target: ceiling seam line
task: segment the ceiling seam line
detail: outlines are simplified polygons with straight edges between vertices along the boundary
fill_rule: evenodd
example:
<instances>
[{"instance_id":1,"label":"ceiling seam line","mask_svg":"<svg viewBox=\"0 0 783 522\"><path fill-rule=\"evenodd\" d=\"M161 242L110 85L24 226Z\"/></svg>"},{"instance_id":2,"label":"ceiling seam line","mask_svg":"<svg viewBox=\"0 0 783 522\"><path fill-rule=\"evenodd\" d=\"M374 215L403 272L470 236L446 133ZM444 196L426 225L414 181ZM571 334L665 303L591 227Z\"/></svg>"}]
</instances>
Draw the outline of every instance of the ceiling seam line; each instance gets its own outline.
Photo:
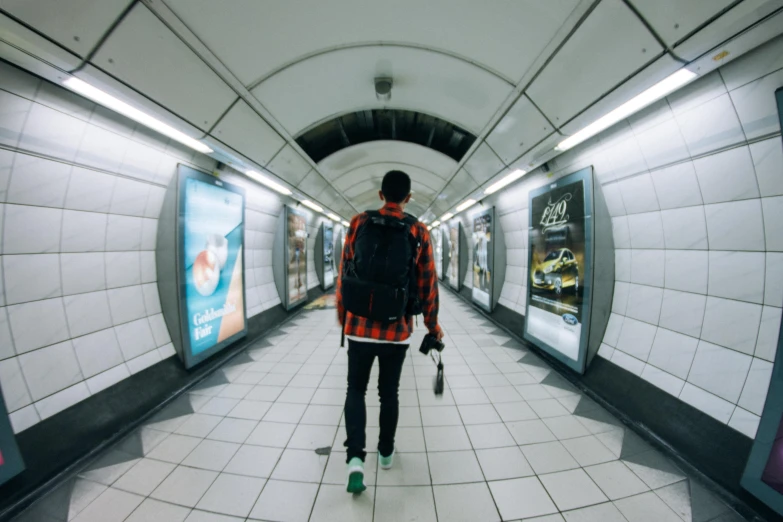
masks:
<instances>
[{"instance_id":1,"label":"ceiling seam line","mask_svg":"<svg viewBox=\"0 0 783 522\"><path fill-rule=\"evenodd\" d=\"M685 64L689 63L687 61L681 58L674 52L672 47L668 46L661 36L643 16L629 0L621 0L626 6L642 24L664 50L664 51L669 53L675 60Z\"/></svg>"},{"instance_id":2,"label":"ceiling seam line","mask_svg":"<svg viewBox=\"0 0 783 522\"><path fill-rule=\"evenodd\" d=\"M69 73L73 74L83 69L86 65L90 63L100 49L116 29L128 15L133 8L139 3L139 0L133 0L120 14L112 23L85 57L80 65Z\"/></svg>"},{"instance_id":3,"label":"ceiling seam line","mask_svg":"<svg viewBox=\"0 0 783 522\"><path fill-rule=\"evenodd\" d=\"M16 23L22 26L62 50L73 56L79 60L83 59L73 51L67 48L63 45L57 42L48 36L42 33L22 20L16 17L10 13L0 8L0 13ZM35 58L39 58L26 51L25 53ZM16 46L6 42L8 45L12 45L13 47L23 51ZM53 67L64 72L69 72L54 66ZM42 60L45 63L49 64L49 62Z\"/></svg>"},{"instance_id":4,"label":"ceiling seam line","mask_svg":"<svg viewBox=\"0 0 783 522\"><path fill-rule=\"evenodd\" d=\"M246 88L251 91L278 74L289 68L316 57L344 50L369 47L395 47L425 51L449 57L471 65L486 72L512 86L515 86L514 80L491 68L468 58L448 51L410 43L404 43L377 41L366 41L339 45L321 49L302 55L287 63L271 71L248 83Z\"/></svg>"},{"instance_id":5,"label":"ceiling seam line","mask_svg":"<svg viewBox=\"0 0 783 522\"><path fill-rule=\"evenodd\" d=\"M211 135L213 131L221 121L228 113L232 109L233 109L242 98L236 92L237 98L223 111L219 117L215 119L215 121L211 127L206 131L207 135Z\"/></svg>"},{"instance_id":6,"label":"ceiling seam line","mask_svg":"<svg viewBox=\"0 0 783 522\"><path fill-rule=\"evenodd\" d=\"M744 1L745 0L735 0L732 4L725 7L723 9L701 24L672 44L672 49L683 43L714 22Z\"/></svg>"}]
</instances>

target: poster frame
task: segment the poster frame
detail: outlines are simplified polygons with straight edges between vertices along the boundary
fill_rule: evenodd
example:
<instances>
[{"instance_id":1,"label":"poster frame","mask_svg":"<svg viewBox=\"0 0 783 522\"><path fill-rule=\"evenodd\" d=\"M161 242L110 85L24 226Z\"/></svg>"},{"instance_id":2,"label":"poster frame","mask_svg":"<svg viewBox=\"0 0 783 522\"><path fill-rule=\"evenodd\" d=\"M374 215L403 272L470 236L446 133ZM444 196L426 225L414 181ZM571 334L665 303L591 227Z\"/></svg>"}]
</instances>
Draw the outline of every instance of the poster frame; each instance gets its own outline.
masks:
<instances>
[{"instance_id":1,"label":"poster frame","mask_svg":"<svg viewBox=\"0 0 783 522\"><path fill-rule=\"evenodd\" d=\"M490 279L487 291L488 297L488 305L477 299L475 281L472 288L471 295L472 302L479 307L489 313L493 312L494 306L494 278L496 277L495 270L495 248L497 236L497 226L495 206L471 214L469 218L472 224L471 229L471 240L473 240L475 232L475 221L479 218L488 215L490 216L490 239L487 252L487 264L490 274ZM473 275L475 272L475 263L477 246L474 242L473 249L473 259L470 259L468 268Z\"/></svg>"},{"instance_id":2,"label":"poster frame","mask_svg":"<svg viewBox=\"0 0 783 522\"><path fill-rule=\"evenodd\" d=\"M293 214L301 217L305 223L305 232L307 228L308 216L305 212L294 208L289 205L285 205L284 222L283 250L284 256L283 261L284 272L285 302L285 309L289 311L308 301L308 292L306 289L304 298L291 302L289 283L289 263L288 259L289 245L288 241L289 237L289 215ZM304 244L304 251L302 255L305 264L304 269L304 288L308 288L307 234L306 232Z\"/></svg>"},{"instance_id":3,"label":"poster frame","mask_svg":"<svg viewBox=\"0 0 783 522\"><path fill-rule=\"evenodd\" d=\"M4 484L20 473L25 470L25 465L17 443L13 428L10 421L1 389L0 390L0 455L2 462L0 466L0 485Z\"/></svg>"},{"instance_id":4,"label":"poster frame","mask_svg":"<svg viewBox=\"0 0 783 522\"><path fill-rule=\"evenodd\" d=\"M460 257L464 245L462 245L462 224L458 219L454 219L449 222L448 227L450 251L449 260L449 264L451 264L454 257L456 256L456 273L456 285L450 276L448 270L446 271L449 287L458 292L461 290L463 281L461 275ZM451 231L456 228L457 233L456 250L452 250L453 241L451 241Z\"/></svg>"},{"instance_id":5,"label":"poster frame","mask_svg":"<svg viewBox=\"0 0 783 522\"><path fill-rule=\"evenodd\" d=\"M526 308L524 330L523 335L524 339L539 347L559 361L580 374L584 373L587 364L592 310L593 270L595 251L594 242L595 222L593 214L594 208L593 167L589 166L530 191L528 198L528 261L526 273ZM583 182L584 196L585 267L582 279L583 283L582 304L583 308L581 320L582 328L580 334L579 349L577 358L573 359L563 354L560 350L535 336L529 332L529 316L532 297L532 285L530 281L530 277L533 264L533 249L531 245L533 238L533 199L559 187L579 181Z\"/></svg>"},{"instance_id":6,"label":"poster frame","mask_svg":"<svg viewBox=\"0 0 783 522\"><path fill-rule=\"evenodd\" d=\"M335 250L334 246L335 228L333 223L325 221L321 223L322 247L322 268L323 274L321 284L322 290L326 291L335 286L336 282L337 272L335 262ZM326 234L327 230L331 230L332 234L331 243L332 256L331 261L332 279L331 283L327 285L325 281L326 277L326 264L324 260L326 257L327 235Z\"/></svg>"},{"instance_id":7,"label":"poster frame","mask_svg":"<svg viewBox=\"0 0 783 522\"><path fill-rule=\"evenodd\" d=\"M245 228L246 224L246 194L243 188L223 181L216 177L188 166L179 164L178 171L177 203L176 208L177 222L176 226L177 234L177 253L176 258L177 268L179 307L179 325L182 343L182 360L187 370L224 349L231 344L247 335L248 331L247 303L245 273L247 267L246 258ZM186 183L188 179L194 179L240 195L242 199L242 220L241 231L242 271L241 269L244 328L230 337L197 354L192 353L188 316L186 282L185 251L185 225L186 221L184 216Z\"/></svg>"}]
</instances>

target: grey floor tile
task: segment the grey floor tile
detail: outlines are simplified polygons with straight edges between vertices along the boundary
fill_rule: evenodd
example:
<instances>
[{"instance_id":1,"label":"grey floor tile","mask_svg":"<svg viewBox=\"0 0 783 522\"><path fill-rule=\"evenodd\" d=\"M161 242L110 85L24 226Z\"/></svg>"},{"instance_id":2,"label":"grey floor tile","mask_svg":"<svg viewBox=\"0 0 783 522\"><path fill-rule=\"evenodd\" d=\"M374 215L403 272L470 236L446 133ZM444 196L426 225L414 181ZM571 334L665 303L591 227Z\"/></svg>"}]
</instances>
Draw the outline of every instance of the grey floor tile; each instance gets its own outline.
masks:
<instances>
[{"instance_id":1,"label":"grey floor tile","mask_svg":"<svg viewBox=\"0 0 783 522\"><path fill-rule=\"evenodd\" d=\"M261 478L268 478L271 474L279 459L282 454L283 450L279 448L266 447L249 445L242 445L228 464L223 470L224 472Z\"/></svg>"},{"instance_id":2,"label":"grey floor tile","mask_svg":"<svg viewBox=\"0 0 783 522\"><path fill-rule=\"evenodd\" d=\"M684 520L695 522L707 522L731 511L728 506L703 487L691 480L685 480L680 482L655 490L656 495L661 499Z\"/></svg>"},{"instance_id":3,"label":"grey floor tile","mask_svg":"<svg viewBox=\"0 0 783 522\"><path fill-rule=\"evenodd\" d=\"M418 486L431 484L431 478L428 461L427 454L423 453L400 453L395 455L393 467L388 470L379 469L377 473L377 484L380 486Z\"/></svg>"},{"instance_id":4,"label":"grey floor tile","mask_svg":"<svg viewBox=\"0 0 783 522\"><path fill-rule=\"evenodd\" d=\"M629 521L638 522L680 522L683 520L678 516L657 496L652 492L648 492L639 495L615 501L614 504Z\"/></svg>"},{"instance_id":5,"label":"grey floor tile","mask_svg":"<svg viewBox=\"0 0 783 522\"><path fill-rule=\"evenodd\" d=\"M243 444L258 424L258 421L235 418L224 418L209 434L207 438L213 440Z\"/></svg>"},{"instance_id":6,"label":"grey floor tile","mask_svg":"<svg viewBox=\"0 0 783 522\"><path fill-rule=\"evenodd\" d=\"M518 444L523 445L554 441L558 440L541 420L528 420L526 421L521 421L506 423L507 427Z\"/></svg>"},{"instance_id":7,"label":"grey floor tile","mask_svg":"<svg viewBox=\"0 0 783 522\"><path fill-rule=\"evenodd\" d=\"M306 450L286 449L283 453L279 461L272 474L272 478L276 480L285 480L309 482L317 483L321 481L328 458L327 456L317 455L314 451Z\"/></svg>"},{"instance_id":8,"label":"grey floor tile","mask_svg":"<svg viewBox=\"0 0 783 522\"><path fill-rule=\"evenodd\" d=\"M189 514L192 509L148 498L147 497L138 507L126 520L126 522L183 522Z\"/></svg>"},{"instance_id":9,"label":"grey floor tile","mask_svg":"<svg viewBox=\"0 0 783 522\"><path fill-rule=\"evenodd\" d=\"M247 444L284 448L286 447L297 426L296 424L280 423L275 422L261 421L245 442Z\"/></svg>"},{"instance_id":10,"label":"grey floor tile","mask_svg":"<svg viewBox=\"0 0 783 522\"><path fill-rule=\"evenodd\" d=\"M174 432L178 434L204 438L219 424L223 417L219 416L199 414L193 414Z\"/></svg>"},{"instance_id":11,"label":"grey floor tile","mask_svg":"<svg viewBox=\"0 0 783 522\"><path fill-rule=\"evenodd\" d=\"M537 477L529 477L509 480L489 482L489 486L503 520L523 519L557 513L557 508Z\"/></svg>"},{"instance_id":12,"label":"grey floor tile","mask_svg":"<svg viewBox=\"0 0 783 522\"><path fill-rule=\"evenodd\" d=\"M83 471L78 475L82 478L95 482L109 486L117 480L136 464L142 458L114 449L104 454L94 461Z\"/></svg>"},{"instance_id":13,"label":"grey floor tile","mask_svg":"<svg viewBox=\"0 0 783 522\"><path fill-rule=\"evenodd\" d=\"M125 520L143 501L144 497L112 488L108 488L82 511L74 520L74 522L120 522Z\"/></svg>"},{"instance_id":14,"label":"grey floor tile","mask_svg":"<svg viewBox=\"0 0 783 522\"><path fill-rule=\"evenodd\" d=\"M580 467L578 463L573 457L559 441L553 441L551 442L521 446L520 448L527 460L538 475L568 470Z\"/></svg>"},{"instance_id":15,"label":"grey floor tile","mask_svg":"<svg viewBox=\"0 0 783 522\"><path fill-rule=\"evenodd\" d=\"M433 486L438 520L453 522L499 522L500 518L492 496L486 483L439 486Z\"/></svg>"},{"instance_id":16,"label":"grey floor tile","mask_svg":"<svg viewBox=\"0 0 783 522\"><path fill-rule=\"evenodd\" d=\"M327 426L300 424L294 432L288 444L288 448L312 450L325 447L332 447L338 429L337 426Z\"/></svg>"},{"instance_id":17,"label":"grey floor tile","mask_svg":"<svg viewBox=\"0 0 783 522\"><path fill-rule=\"evenodd\" d=\"M624 460L627 466L652 489L658 489L685 479L685 475L660 453L653 450L632 456Z\"/></svg>"},{"instance_id":18,"label":"grey floor tile","mask_svg":"<svg viewBox=\"0 0 783 522\"><path fill-rule=\"evenodd\" d=\"M450 451L467 450L472 449L471 443L464 426L448 426L446 427L424 427L424 434L428 452L443 451Z\"/></svg>"},{"instance_id":19,"label":"grey floor tile","mask_svg":"<svg viewBox=\"0 0 783 522\"><path fill-rule=\"evenodd\" d=\"M204 440L183 460L182 465L215 471L222 471L229 462L240 447L240 444L224 442L220 441Z\"/></svg>"},{"instance_id":20,"label":"grey floor tile","mask_svg":"<svg viewBox=\"0 0 783 522\"><path fill-rule=\"evenodd\" d=\"M310 522L365 522L371 520L373 516L375 488L370 488L358 495L348 495L345 490L345 486L327 485L322 485L318 492Z\"/></svg>"},{"instance_id":21,"label":"grey floor tile","mask_svg":"<svg viewBox=\"0 0 783 522\"><path fill-rule=\"evenodd\" d=\"M483 449L507 447L516 446L516 442L504 424L489 424L473 425L465 426L474 449Z\"/></svg>"},{"instance_id":22,"label":"grey floor tile","mask_svg":"<svg viewBox=\"0 0 783 522\"><path fill-rule=\"evenodd\" d=\"M563 513L566 522L629 522L612 503L604 503Z\"/></svg>"},{"instance_id":23,"label":"grey floor tile","mask_svg":"<svg viewBox=\"0 0 783 522\"><path fill-rule=\"evenodd\" d=\"M534 475L534 471L524 456L519 448L515 447L476 450L476 454L486 479L489 481L526 477Z\"/></svg>"},{"instance_id":24,"label":"grey floor tile","mask_svg":"<svg viewBox=\"0 0 783 522\"><path fill-rule=\"evenodd\" d=\"M525 385L519 385L514 387L516 389L525 401L548 399L552 398L551 394L542 386L539 384L529 384Z\"/></svg>"},{"instance_id":25,"label":"grey floor tile","mask_svg":"<svg viewBox=\"0 0 783 522\"><path fill-rule=\"evenodd\" d=\"M564 440L563 439L562 443L574 457L578 461L581 466L589 466L612 461L618 458L603 445L597 437L590 435L590 436Z\"/></svg>"},{"instance_id":26,"label":"grey floor tile","mask_svg":"<svg viewBox=\"0 0 783 522\"><path fill-rule=\"evenodd\" d=\"M456 451L454 452L432 452L428 454L428 458L432 483L436 485L465 483L476 482L484 482L484 476L474 451Z\"/></svg>"},{"instance_id":27,"label":"grey floor tile","mask_svg":"<svg viewBox=\"0 0 783 522\"><path fill-rule=\"evenodd\" d=\"M395 487L388 487L378 486L375 491L375 503L374 522L437 522L433 491L431 486Z\"/></svg>"},{"instance_id":28,"label":"grey floor tile","mask_svg":"<svg viewBox=\"0 0 783 522\"><path fill-rule=\"evenodd\" d=\"M250 520L298 522L308 522L319 487L318 484L269 480L266 484L250 514Z\"/></svg>"},{"instance_id":29,"label":"grey floor tile","mask_svg":"<svg viewBox=\"0 0 783 522\"><path fill-rule=\"evenodd\" d=\"M563 511L575 509L609 501L608 499L582 468L539 476L541 481L559 509Z\"/></svg>"},{"instance_id":30,"label":"grey floor tile","mask_svg":"<svg viewBox=\"0 0 783 522\"><path fill-rule=\"evenodd\" d=\"M184 521L187 522L244 522L243 519L199 510L193 510Z\"/></svg>"},{"instance_id":31,"label":"grey floor tile","mask_svg":"<svg viewBox=\"0 0 783 522\"><path fill-rule=\"evenodd\" d=\"M266 481L259 478L234 475L224 473L219 475L198 503L196 507L203 510L241 517L247 517L257 500Z\"/></svg>"},{"instance_id":32,"label":"grey floor tile","mask_svg":"<svg viewBox=\"0 0 783 522\"><path fill-rule=\"evenodd\" d=\"M176 464L149 459L142 459L127 472L118 480L114 484L115 488L144 496L148 496L175 468Z\"/></svg>"},{"instance_id":33,"label":"grey floor tile","mask_svg":"<svg viewBox=\"0 0 783 522\"><path fill-rule=\"evenodd\" d=\"M167 502L190 507L195 507L195 506L217 477L219 473L212 471L192 468L183 466L179 466L165 479L161 485L156 488L150 496L155 499Z\"/></svg>"},{"instance_id":34,"label":"grey floor tile","mask_svg":"<svg viewBox=\"0 0 783 522\"><path fill-rule=\"evenodd\" d=\"M607 463L586 467L585 470L593 480L609 498L611 500L616 500L648 491L649 487L642 481L621 461L614 461Z\"/></svg>"},{"instance_id":35,"label":"grey floor tile","mask_svg":"<svg viewBox=\"0 0 783 522\"><path fill-rule=\"evenodd\" d=\"M201 438L172 434L152 450L147 457L177 464L182 462L201 442Z\"/></svg>"},{"instance_id":36,"label":"grey floor tile","mask_svg":"<svg viewBox=\"0 0 783 522\"><path fill-rule=\"evenodd\" d=\"M271 407L273 403L271 402L248 400L243 399L236 404L236 406L225 416L234 418L260 421Z\"/></svg>"}]
</instances>

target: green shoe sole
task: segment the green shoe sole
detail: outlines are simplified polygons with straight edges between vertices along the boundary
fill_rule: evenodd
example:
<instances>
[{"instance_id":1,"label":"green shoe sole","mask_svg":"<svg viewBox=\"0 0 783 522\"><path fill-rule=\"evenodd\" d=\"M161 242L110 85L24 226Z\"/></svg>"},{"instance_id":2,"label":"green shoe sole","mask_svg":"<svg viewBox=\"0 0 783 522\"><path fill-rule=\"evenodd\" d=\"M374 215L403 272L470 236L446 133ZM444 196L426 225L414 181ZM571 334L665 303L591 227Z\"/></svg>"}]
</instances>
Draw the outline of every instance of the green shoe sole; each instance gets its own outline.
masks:
<instances>
[{"instance_id":1,"label":"green shoe sole","mask_svg":"<svg viewBox=\"0 0 783 522\"><path fill-rule=\"evenodd\" d=\"M359 472L354 472L349 475L347 486L347 492L355 494L360 493L367 489L364 483L363 478L364 478L363 473Z\"/></svg>"}]
</instances>

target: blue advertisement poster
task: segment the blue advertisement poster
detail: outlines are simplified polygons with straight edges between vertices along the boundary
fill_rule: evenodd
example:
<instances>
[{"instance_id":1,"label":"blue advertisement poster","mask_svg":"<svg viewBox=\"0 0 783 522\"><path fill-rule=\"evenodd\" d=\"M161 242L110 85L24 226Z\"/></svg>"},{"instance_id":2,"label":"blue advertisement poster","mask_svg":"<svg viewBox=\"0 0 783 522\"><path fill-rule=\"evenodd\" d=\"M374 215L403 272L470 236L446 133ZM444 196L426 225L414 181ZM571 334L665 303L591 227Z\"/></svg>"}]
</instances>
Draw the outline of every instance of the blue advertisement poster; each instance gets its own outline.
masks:
<instances>
[{"instance_id":1,"label":"blue advertisement poster","mask_svg":"<svg viewBox=\"0 0 783 522\"><path fill-rule=\"evenodd\" d=\"M246 333L243 266L244 198L242 193L218 180L194 171L183 179L180 210L180 228L182 235L182 254L180 258L184 266L183 305L187 327L183 329L191 358L201 359L214 347L227 343Z\"/></svg>"}]
</instances>

